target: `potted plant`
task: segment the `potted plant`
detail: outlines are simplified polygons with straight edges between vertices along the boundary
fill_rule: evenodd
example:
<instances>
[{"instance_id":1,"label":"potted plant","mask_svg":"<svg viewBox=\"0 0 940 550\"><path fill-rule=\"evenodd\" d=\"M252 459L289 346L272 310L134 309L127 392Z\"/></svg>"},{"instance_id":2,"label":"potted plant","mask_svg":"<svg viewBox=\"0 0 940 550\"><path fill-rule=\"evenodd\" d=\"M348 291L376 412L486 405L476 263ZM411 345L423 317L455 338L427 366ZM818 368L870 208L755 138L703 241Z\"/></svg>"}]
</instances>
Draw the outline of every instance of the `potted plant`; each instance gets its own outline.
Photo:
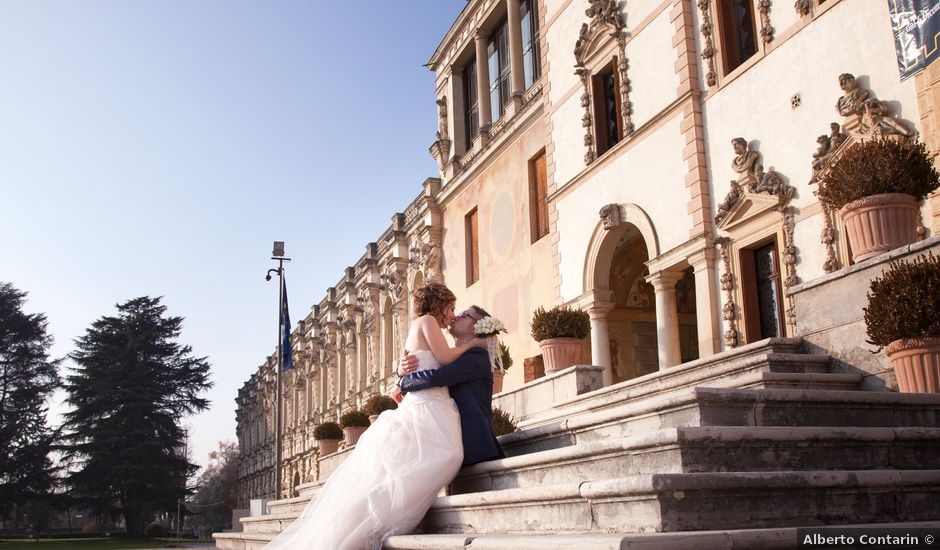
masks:
<instances>
[{"instance_id":1,"label":"potted plant","mask_svg":"<svg viewBox=\"0 0 940 550\"><path fill-rule=\"evenodd\" d=\"M389 410L393 410L397 408L397 404L394 399L389 396L383 395L374 395L368 399L362 409L368 416L371 425L383 411Z\"/></svg>"},{"instance_id":2,"label":"potted plant","mask_svg":"<svg viewBox=\"0 0 940 550\"><path fill-rule=\"evenodd\" d=\"M493 371L493 393L501 393L503 386L503 379L506 372L513 364L509 348L504 343L500 341L497 346L495 366L496 367Z\"/></svg>"},{"instance_id":3,"label":"potted plant","mask_svg":"<svg viewBox=\"0 0 940 550\"><path fill-rule=\"evenodd\" d=\"M361 436L370 425L369 415L364 412L357 410L353 410L346 413L341 416L340 423L345 439L345 446L349 447L356 444Z\"/></svg>"},{"instance_id":4,"label":"potted plant","mask_svg":"<svg viewBox=\"0 0 940 550\"><path fill-rule=\"evenodd\" d=\"M916 241L920 202L940 186L940 178L929 157L924 142L880 138L852 145L832 164L818 193L820 200L833 209L838 210L846 230L855 263Z\"/></svg>"},{"instance_id":5,"label":"potted plant","mask_svg":"<svg viewBox=\"0 0 940 550\"><path fill-rule=\"evenodd\" d=\"M493 429L496 436L504 435L515 432L517 429L517 423L509 413L497 407L493 409L492 422Z\"/></svg>"},{"instance_id":6,"label":"potted plant","mask_svg":"<svg viewBox=\"0 0 940 550\"><path fill-rule=\"evenodd\" d=\"M548 310L540 307L535 310L531 325L531 333L533 337L539 344L543 355L546 373L552 373L575 365L581 356L582 341L590 333L590 322L588 314L583 311L565 306L557 306Z\"/></svg>"},{"instance_id":7,"label":"potted plant","mask_svg":"<svg viewBox=\"0 0 940 550\"><path fill-rule=\"evenodd\" d=\"M338 446L344 435L343 431L339 424L332 422L325 422L318 425L314 430L314 437L317 441L321 457L334 453L338 450Z\"/></svg>"},{"instance_id":8,"label":"potted plant","mask_svg":"<svg viewBox=\"0 0 940 550\"><path fill-rule=\"evenodd\" d=\"M903 392L940 393L940 256L929 255L911 262L892 262L888 271L871 283L868 295L868 307L864 309L864 316L867 327L868 342L885 350L897 375L899 389Z\"/></svg>"}]
</instances>

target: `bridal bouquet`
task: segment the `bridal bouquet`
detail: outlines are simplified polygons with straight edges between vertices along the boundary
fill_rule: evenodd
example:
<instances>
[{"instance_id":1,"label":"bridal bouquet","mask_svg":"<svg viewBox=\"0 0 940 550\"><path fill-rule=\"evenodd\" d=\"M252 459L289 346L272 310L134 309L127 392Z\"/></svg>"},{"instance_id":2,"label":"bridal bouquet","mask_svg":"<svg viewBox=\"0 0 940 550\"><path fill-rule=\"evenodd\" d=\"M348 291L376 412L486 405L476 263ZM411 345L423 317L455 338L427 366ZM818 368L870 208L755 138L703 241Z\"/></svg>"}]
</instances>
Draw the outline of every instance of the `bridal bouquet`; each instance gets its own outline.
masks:
<instances>
[{"instance_id":1,"label":"bridal bouquet","mask_svg":"<svg viewBox=\"0 0 940 550\"><path fill-rule=\"evenodd\" d=\"M487 316L476 322L474 326L474 333L477 337L489 339L487 349L489 356L492 370L503 372L509 365L504 366L503 354L501 349L503 346L496 337L500 333L508 332L502 322L496 318L491 316Z\"/></svg>"}]
</instances>

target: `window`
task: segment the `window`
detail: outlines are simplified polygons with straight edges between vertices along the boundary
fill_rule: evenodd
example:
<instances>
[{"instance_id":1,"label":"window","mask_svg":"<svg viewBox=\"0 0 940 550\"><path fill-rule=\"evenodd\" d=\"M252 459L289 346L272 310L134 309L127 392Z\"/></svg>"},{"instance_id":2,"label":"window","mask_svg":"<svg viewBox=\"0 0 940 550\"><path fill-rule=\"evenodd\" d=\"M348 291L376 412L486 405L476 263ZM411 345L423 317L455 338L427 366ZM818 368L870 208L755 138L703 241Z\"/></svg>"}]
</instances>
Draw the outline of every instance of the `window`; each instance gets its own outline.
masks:
<instances>
[{"instance_id":1,"label":"window","mask_svg":"<svg viewBox=\"0 0 940 550\"><path fill-rule=\"evenodd\" d=\"M490 96L492 121L498 120L503 112L503 108L509 101L511 85L510 80L510 68L507 25L504 20L496 29L491 36L488 47L488 64L490 80Z\"/></svg>"},{"instance_id":2,"label":"window","mask_svg":"<svg viewBox=\"0 0 940 550\"><path fill-rule=\"evenodd\" d=\"M475 58L471 58L463 70L463 87L465 111L464 112L464 121L466 149L470 149L474 137L477 133L479 129L479 107L477 93L476 61Z\"/></svg>"},{"instance_id":3,"label":"window","mask_svg":"<svg viewBox=\"0 0 940 550\"><path fill-rule=\"evenodd\" d=\"M538 43L539 39L539 31L536 4L537 0L523 0L520 5L520 14L523 51L524 85L527 90L540 76L540 67Z\"/></svg>"},{"instance_id":4,"label":"window","mask_svg":"<svg viewBox=\"0 0 940 550\"><path fill-rule=\"evenodd\" d=\"M741 251L742 283L746 338L748 343L766 338L784 336L782 317L782 303L781 280L776 243L771 242L754 248Z\"/></svg>"},{"instance_id":5,"label":"window","mask_svg":"<svg viewBox=\"0 0 940 550\"><path fill-rule=\"evenodd\" d=\"M592 77L592 95L594 104L595 136L597 156L601 156L623 138L619 87L620 89L619 77L616 70L617 61L615 57L610 64Z\"/></svg>"},{"instance_id":6,"label":"window","mask_svg":"<svg viewBox=\"0 0 940 550\"><path fill-rule=\"evenodd\" d=\"M758 47L752 0L718 0L718 15L721 28L721 46L724 75L731 72L755 54Z\"/></svg>"},{"instance_id":7,"label":"window","mask_svg":"<svg viewBox=\"0 0 940 550\"><path fill-rule=\"evenodd\" d=\"M530 162L530 210L532 242L535 242L549 233L549 228L547 198L547 179L545 153L542 152Z\"/></svg>"},{"instance_id":8,"label":"window","mask_svg":"<svg viewBox=\"0 0 940 550\"><path fill-rule=\"evenodd\" d=\"M478 218L477 209L475 208L465 216L466 248L467 280L467 286L471 286L474 283L479 280L479 250L478 227Z\"/></svg>"}]
</instances>

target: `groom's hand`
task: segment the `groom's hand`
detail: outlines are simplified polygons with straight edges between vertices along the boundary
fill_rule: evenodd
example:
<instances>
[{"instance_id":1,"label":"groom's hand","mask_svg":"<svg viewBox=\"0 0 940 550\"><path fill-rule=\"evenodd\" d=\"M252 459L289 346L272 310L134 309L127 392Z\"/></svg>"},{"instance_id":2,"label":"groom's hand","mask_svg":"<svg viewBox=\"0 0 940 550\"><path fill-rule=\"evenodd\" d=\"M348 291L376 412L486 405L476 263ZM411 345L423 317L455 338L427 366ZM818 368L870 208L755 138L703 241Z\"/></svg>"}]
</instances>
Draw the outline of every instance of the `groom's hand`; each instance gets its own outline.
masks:
<instances>
[{"instance_id":1,"label":"groom's hand","mask_svg":"<svg viewBox=\"0 0 940 550\"><path fill-rule=\"evenodd\" d=\"M405 350L403 357L400 361L397 373L400 378L415 371L419 364L418 358L414 355Z\"/></svg>"}]
</instances>

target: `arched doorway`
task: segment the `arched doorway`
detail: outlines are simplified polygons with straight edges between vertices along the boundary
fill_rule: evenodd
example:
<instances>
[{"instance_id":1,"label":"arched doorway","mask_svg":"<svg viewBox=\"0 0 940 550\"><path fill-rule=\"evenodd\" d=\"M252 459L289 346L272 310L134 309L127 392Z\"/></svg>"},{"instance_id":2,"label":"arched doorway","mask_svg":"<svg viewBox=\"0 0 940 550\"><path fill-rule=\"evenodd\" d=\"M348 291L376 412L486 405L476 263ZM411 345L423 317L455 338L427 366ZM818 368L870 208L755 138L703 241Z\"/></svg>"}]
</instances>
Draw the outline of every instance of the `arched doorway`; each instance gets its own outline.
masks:
<instances>
[{"instance_id":1,"label":"arched doorway","mask_svg":"<svg viewBox=\"0 0 940 550\"><path fill-rule=\"evenodd\" d=\"M609 282L613 306L608 315L608 325L612 382L616 383L658 371L658 353L655 294L652 285L646 282L645 277L649 274L645 264L649 258L642 237L637 229L631 226L625 230L618 242L610 262L609 273Z\"/></svg>"}]
</instances>

